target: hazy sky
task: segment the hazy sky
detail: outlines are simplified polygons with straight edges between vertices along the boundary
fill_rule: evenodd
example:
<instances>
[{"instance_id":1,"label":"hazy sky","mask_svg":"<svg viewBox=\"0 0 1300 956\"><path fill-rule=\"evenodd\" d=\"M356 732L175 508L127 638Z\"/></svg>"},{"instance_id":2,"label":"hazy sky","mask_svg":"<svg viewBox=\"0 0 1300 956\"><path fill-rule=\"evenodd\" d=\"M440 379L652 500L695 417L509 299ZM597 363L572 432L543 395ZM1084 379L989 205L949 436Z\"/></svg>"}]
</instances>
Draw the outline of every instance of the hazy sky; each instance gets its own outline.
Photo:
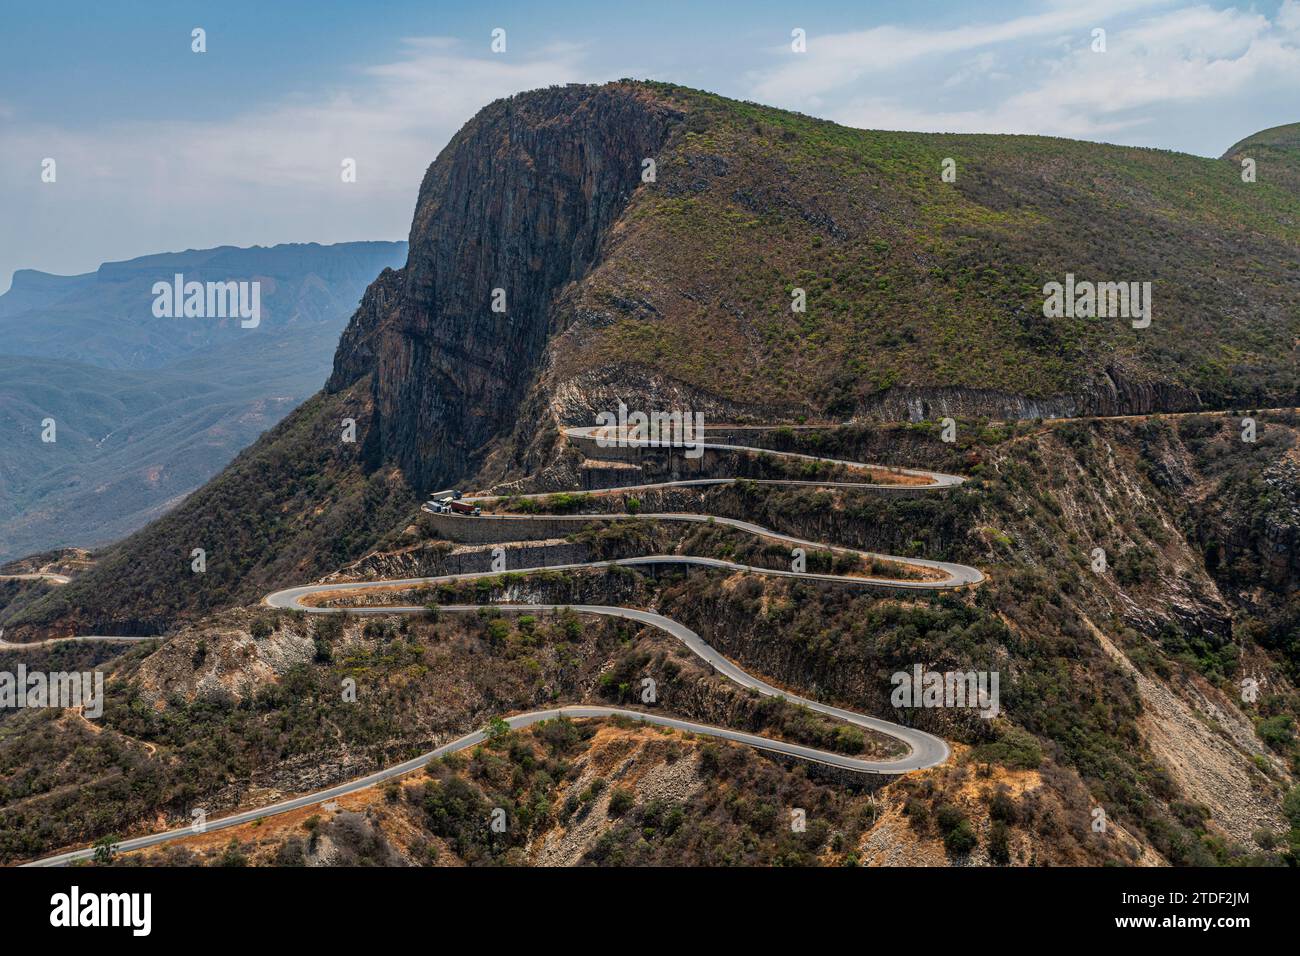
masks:
<instances>
[{"instance_id":1,"label":"hazy sky","mask_svg":"<svg viewBox=\"0 0 1300 956\"><path fill-rule=\"evenodd\" d=\"M422 172L456 129L492 98L548 84L629 77L662 79L814 114L850 125L894 129L1047 134L1216 155L1258 129L1300 120L1300 0L1266 0L1248 5L1151 0L1006 2L699 2L467 3L312 0L116 3L8 3L0 14L0 291L19 267L71 274L142 254L221 245L406 238ZM207 53L191 52L191 30L206 30ZM341 182L342 159L356 159L357 182ZM506 52L491 53L491 31L506 30ZM807 31L807 52L790 50L794 28ZM40 179L45 158L56 160L56 182ZM1092 50L1097 28L1106 30L1106 52Z\"/></svg>"}]
</instances>

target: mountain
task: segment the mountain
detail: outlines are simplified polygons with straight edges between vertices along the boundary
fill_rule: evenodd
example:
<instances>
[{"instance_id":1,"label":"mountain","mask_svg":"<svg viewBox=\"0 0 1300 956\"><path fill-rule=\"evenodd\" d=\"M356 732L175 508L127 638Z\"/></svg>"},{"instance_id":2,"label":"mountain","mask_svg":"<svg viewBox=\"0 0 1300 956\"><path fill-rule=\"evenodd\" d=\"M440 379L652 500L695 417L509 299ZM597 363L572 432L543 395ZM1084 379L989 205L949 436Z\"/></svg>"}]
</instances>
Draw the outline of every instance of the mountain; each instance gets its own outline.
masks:
<instances>
[{"instance_id":1,"label":"mountain","mask_svg":"<svg viewBox=\"0 0 1300 956\"><path fill-rule=\"evenodd\" d=\"M616 408L701 410L711 422L811 425L755 433L761 447L965 475L961 489L920 497L749 483L628 495L619 507L716 515L800 539L972 565L986 577L976 589L940 594L885 592L718 570L514 572L493 582L381 592L406 606L514 601L655 608L770 684L872 714L890 714L890 675L913 668L1002 675L1001 713L990 719L944 706L897 716L952 743L951 761L885 781L869 802L721 743L553 724L444 762L383 796L404 837L364 840L385 861L755 862L1273 864L1300 859L1300 559L1300 416L1296 411L1300 220L1289 134L1267 131L1241 147L1260 156L1258 181L1242 182L1239 161L1037 137L932 135L858 130L664 84L623 82L537 91L490 104L456 135L429 169L419 192L405 266L378 274L340 338L328 383L171 511L79 566L70 584L8 580L0 613L8 641L65 633L165 634L116 655L98 765L73 759L90 733L67 720L0 736L0 764L12 767L0 859L187 819L193 805L235 809L251 790L305 793L409 759L502 715L569 702L627 703L647 676L666 711L701 722L819 735L835 733L800 714L768 709L655 629L573 615L310 616L258 604L268 592L322 578L395 579L465 567L488 550L442 540L417 503L433 487L574 490L592 470L559 430ZM532 545L551 562L608 561L649 551L741 559L761 547L709 521L681 537L650 518L587 529ZM1045 315L1045 287L1068 278L1152 284L1152 322ZM227 854L315 860L321 846L277 825L284 846L228 844ZM510 838L484 842L481 806L511 808ZM789 836L785 813L813 799L807 840ZM7 654L110 654L89 642ZM341 814L321 838L352 846L358 836ZM557 494L530 507L572 514L578 496ZM338 686L351 677L364 692L341 704ZM206 549L206 573L190 572L191 548ZM958 418L955 442L940 439L944 416Z\"/></svg>"},{"instance_id":2,"label":"mountain","mask_svg":"<svg viewBox=\"0 0 1300 956\"><path fill-rule=\"evenodd\" d=\"M911 134L857 129L660 84L546 90L490 105L457 135L425 176L411 233L411 261L364 304L341 341L330 392L371 374L383 452L417 482L438 484L482 463L488 441L521 420L513 445L534 449L514 463L538 471L556 422L587 423L622 397L649 407L688 407L726 418L936 418L951 414L1019 418L1295 404L1300 201L1278 173L1245 185L1236 164L1167 152L1036 137ZM1044 286L1068 277L1152 285L1153 321L1139 330L1129 319L1045 318ZM507 313L488 310L496 287L507 293ZM642 160L655 159L655 182L641 182ZM794 289L805 290L806 312L791 310ZM947 158L956 160L956 182L940 177Z\"/></svg>"},{"instance_id":3,"label":"mountain","mask_svg":"<svg viewBox=\"0 0 1300 956\"><path fill-rule=\"evenodd\" d=\"M562 456L556 425L589 422L621 400L642 408L689 407L721 420L1101 415L1296 403L1295 341L1300 334L1300 199L1269 177L1244 185L1233 161L1043 137L898 133L856 129L667 84L621 82L546 89L494 102L459 131L430 167L419 190L405 267L381 272L343 332L325 390L169 515L106 552L100 569L24 615L25 621L71 614L96 627L256 598L288 571L320 575L361 554L388 531L371 514L330 508L369 494L382 512L431 488L476 477L482 484L530 475L543 485L572 486L574 464ZM1136 330L1128 319L1045 318L1043 287L1070 274L1098 281L1153 282L1151 326ZM227 574L188 575L184 555L201 540L221 542ZM346 414L358 421L358 444L341 444L333 434ZM790 309L795 287L806 290L806 312ZM957 160L954 184L940 176L946 157ZM505 313L491 310L495 289L505 292ZM646 159L655 160L654 182L642 182ZM345 539L332 532L347 513ZM293 484L310 473L312 490Z\"/></svg>"},{"instance_id":4,"label":"mountain","mask_svg":"<svg viewBox=\"0 0 1300 956\"><path fill-rule=\"evenodd\" d=\"M1255 173L1257 182L1275 183L1289 190L1294 194L1300 195L1300 122L1263 130L1244 139L1227 150L1223 157L1240 167L1242 160L1249 158L1255 161Z\"/></svg>"},{"instance_id":5,"label":"mountain","mask_svg":"<svg viewBox=\"0 0 1300 956\"><path fill-rule=\"evenodd\" d=\"M161 281L170 285L178 272L188 282L258 280L261 285L262 320L255 330L265 335L298 332L323 324L335 325L355 308L361 290L382 268L404 261L405 243L357 242L324 246L314 243L244 248L228 247L151 255L125 261L103 263L95 273L66 277L26 270L15 271L11 289L0 298L0 332L4 337L4 355L55 358L111 369L152 369L223 346L262 346L235 318L191 319L155 316L153 284Z\"/></svg>"},{"instance_id":6,"label":"mountain","mask_svg":"<svg viewBox=\"0 0 1300 956\"><path fill-rule=\"evenodd\" d=\"M0 426L11 454L0 457L0 561L36 550L69 545L98 546L129 534L202 485L243 448L317 389L347 317L376 272L405 258L405 243L361 242L331 246L297 245L242 249L232 247L152 256L104 265L96 272L69 278L22 270L0 302ZM261 323L244 329L237 319L161 318L154 315L153 283L171 283L178 272L188 281L258 280L261 284ZM56 421L55 442L40 441L43 420Z\"/></svg>"}]
</instances>

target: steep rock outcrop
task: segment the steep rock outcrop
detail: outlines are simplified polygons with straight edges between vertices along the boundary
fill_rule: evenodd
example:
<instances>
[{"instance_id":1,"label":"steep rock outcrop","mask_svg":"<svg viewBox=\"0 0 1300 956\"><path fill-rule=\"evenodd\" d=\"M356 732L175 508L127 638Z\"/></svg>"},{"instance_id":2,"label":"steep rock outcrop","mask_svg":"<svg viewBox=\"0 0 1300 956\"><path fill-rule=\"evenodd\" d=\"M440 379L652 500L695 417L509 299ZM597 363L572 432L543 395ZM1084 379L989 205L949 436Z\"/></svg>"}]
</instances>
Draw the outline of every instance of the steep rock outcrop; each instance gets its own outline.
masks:
<instances>
[{"instance_id":1,"label":"steep rock outcrop","mask_svg":"<svg viewBox=\"0 0 1300 956\"><path fill-rule=\"evenodd\" d=\"M551 304L556 292L583 275L596 260L604 237L639 183L643 159L654 156L678 114L634 85L553 88L499 101L484 109L454 137L424 177L411 230L410 256L404 270L380 277L343 337L327 389L335 392L371 371L382 455L398 462L417 487L463 476L493 437L514 423L516 410L552 331ZM493 311L493 296L504 296L505 312Z\"/></svg>"}]
</instances>

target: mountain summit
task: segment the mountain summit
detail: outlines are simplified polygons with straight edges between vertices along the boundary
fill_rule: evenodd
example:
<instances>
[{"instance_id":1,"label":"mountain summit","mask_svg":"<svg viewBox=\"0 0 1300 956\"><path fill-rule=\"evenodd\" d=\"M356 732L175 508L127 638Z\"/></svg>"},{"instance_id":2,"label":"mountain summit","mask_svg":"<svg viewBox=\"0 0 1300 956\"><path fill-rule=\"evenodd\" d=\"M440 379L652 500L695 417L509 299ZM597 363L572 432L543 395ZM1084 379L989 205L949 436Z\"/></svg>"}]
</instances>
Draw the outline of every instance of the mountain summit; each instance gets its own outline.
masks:
<instances>
[{"instance_id":1,"label":"mountain summit","mask_svg":"<svg viewBox=\"0 0 1300 956\"><path fill-rule=\"evenodd\" d=\"M1044 137L922 134L861 130L664 84L624 82L536 91L491 104L462 129L430 168L420 191L406 267L377 281L343 338L328 389L335 392L371 374L382 452L421 485L473 472L494 437L515 428L520 398L532 396L515 443L545 442L556 424L586 423L622 398L651 407L690 407L729 417L797 418L1086 415L1295 403L1300 200L1287 184L1300 163L1275 135L1257 182L1244 183L1236 162ZM1152 320L1141 329L1124 317L1044 317L1045 285L1077 282L1150 284Z\"/></svg>"}]
</instances>

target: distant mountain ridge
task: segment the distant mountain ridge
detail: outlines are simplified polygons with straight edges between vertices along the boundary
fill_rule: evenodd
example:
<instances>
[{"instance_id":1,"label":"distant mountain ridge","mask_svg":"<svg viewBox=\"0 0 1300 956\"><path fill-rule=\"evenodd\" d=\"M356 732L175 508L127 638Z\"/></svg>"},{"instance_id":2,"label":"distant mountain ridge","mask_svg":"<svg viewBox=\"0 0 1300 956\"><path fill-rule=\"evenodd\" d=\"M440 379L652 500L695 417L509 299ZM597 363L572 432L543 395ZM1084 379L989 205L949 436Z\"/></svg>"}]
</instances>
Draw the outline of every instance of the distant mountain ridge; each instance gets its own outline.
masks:
<instances>
[{"instance_id":1,"label":"distant mountain ridge","mask_svg":"<svg viewBox=\"0 0 1300 956\"><path fill-rule=\"evenodd\" d=\"M325 246L316 244L194 250L106 263L95 272L65 277L29 270L16 272L11 290L0 297L0 430L7 452L0 457L0 560L64 545L96 546L130 533L191 492L319 386L345 322L367 284L379 270L405 260L404 242L362 242ZM262 320L257 328L241 328L237 319L158 319L152 312L154 282L171 282L177 272L194 281L256 280L262 284ZM41 423L49 417L56 421L56 442L40 441Z\"/></svg>"},{"instance_id":2,"label":"distant mountain ridge","mask_svg":"<svg viewBox=\"0 0 1300 956\"><path fill-rule=\"evenodd\" d=\"M107 368L158 368L188 353L220 344L249 344L237 320L160 318L152 314L153 285L181 274L188 281L258 280L261 284L262 323L267 333L285 331L324 321L333 322L338 312L348 313L357 305L354 293L362 275L371 280L380 269L404 261L405 243L362 242L323 246L315 243L243 248L225 246L212 249L157 254L103 264L95 272L65 277L29 270L15 272L11 289L0 298L0 354L66 359Z\"/></svg>"}]
</instances>

